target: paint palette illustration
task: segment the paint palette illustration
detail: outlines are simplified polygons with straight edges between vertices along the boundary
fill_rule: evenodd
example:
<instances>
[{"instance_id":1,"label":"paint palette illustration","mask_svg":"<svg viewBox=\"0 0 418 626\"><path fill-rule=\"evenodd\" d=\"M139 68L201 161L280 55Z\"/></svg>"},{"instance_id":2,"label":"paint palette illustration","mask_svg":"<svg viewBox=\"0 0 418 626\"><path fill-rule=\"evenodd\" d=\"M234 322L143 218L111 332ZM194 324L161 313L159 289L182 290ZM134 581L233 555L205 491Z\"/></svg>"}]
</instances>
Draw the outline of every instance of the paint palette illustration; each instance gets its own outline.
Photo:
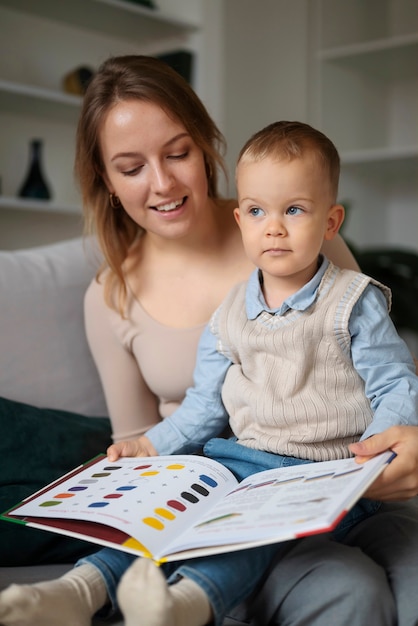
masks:
<instances>
[{"instance_id":1,"label":"paint palette illustration","mask_svg":"<svg viewBox=\"0 0 418 626\"><path fill-rule=\"evenodd\" d=\"M225 477L211 466L205 467L201 457L194 463L194 457L187 456L182 463L178 456L175 463L171 457L153 457L142 460L124 458L115 463L109 463L105 457L83 468L44 491L15 511L19 515L27 515L33 517L63 518L77 520L94 521L117 528L125 534L123 542L145 552L154 551L154 545L159 545L158 535L162 533L175 536L183 525L198 512L210 494L226 483Z\"/></svg>"}]
</instances>

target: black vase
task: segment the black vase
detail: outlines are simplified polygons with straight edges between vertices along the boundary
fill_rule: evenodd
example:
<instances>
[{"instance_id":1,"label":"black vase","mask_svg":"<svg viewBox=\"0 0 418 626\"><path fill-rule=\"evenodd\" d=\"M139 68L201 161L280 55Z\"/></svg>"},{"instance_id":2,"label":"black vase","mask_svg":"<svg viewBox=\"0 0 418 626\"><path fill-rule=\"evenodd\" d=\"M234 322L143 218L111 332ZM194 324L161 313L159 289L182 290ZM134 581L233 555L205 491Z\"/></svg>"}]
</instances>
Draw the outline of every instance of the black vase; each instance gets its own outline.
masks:
<instances>
[{"instance_id":1,"label":"black vase","mask_svg":"<svg viewBox=\"0 0 418 626\"><path fill-rule=\"evenodd\" d=\"M43 142L39 139L33 139L29 145L29 166L27 175L18 193L18 197L27 198L40 199L47 200L51 198L51 193L42 171L42 154Z\"/></svg>"}]
</instances>

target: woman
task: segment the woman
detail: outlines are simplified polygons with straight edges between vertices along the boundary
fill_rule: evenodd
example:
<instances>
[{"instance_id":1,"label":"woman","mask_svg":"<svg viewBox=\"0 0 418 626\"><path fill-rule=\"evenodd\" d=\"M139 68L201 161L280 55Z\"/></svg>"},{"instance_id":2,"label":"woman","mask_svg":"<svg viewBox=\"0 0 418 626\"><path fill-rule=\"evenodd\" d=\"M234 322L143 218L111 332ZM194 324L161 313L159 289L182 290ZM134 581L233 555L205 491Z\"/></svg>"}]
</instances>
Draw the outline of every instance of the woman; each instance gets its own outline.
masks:
<instances>
[{"instance_id":1,"label":"woman","mask_svg":"<svg viewBox=\"0 0 418 626\"><path fill-rule=\"evenodd\" d=\"M177 407L191 381L198 338L207 320L234 283L247 278L252 268L244 253L232 211L236 202L220 198L217 189L218 170L222 168L223 138L194 92L175 72L155 59L131 56L112 59L103 64L87 90L78 127L76 169L81 185L88 229L96 232L105 256L105 267L86 294L86 325L88 338L104 387L115 441L138 436ZM334 543L325 535L285 545L264 590L257 594L251 606L260 604L259 623L316 624L412 624L403 598L410 595L414 576L404 568L418 556L418 517L408 505L400 511L384 510L384 530L401 518L412 538L410 555L395 555L378 529L380 514L373 518L374 527L358 525L347 539L350 547ZM115 608L117 583L132 561L130 556L105 550L85 559L62 579L29 587L11 587L0 595L0 620L2 624L55 624L57 609L67 624L89 625L93 613L110 602ZM382 450L392 447L399 455L367 495L381 499L406 498L418 493L418 428L402 427L386 430L376 442ZM182 612L189 614L196 609L190 605L197 589L190 589L187 577L171 587ZM337 238L325 252L338 266L357 267L343 241ZM369 450L367 441L358 445L357 454L367 456L380 450ZM199 620L209 623L211 612ZM388 582L383 567L392 575Z\"/></svg>"}]
</instances>

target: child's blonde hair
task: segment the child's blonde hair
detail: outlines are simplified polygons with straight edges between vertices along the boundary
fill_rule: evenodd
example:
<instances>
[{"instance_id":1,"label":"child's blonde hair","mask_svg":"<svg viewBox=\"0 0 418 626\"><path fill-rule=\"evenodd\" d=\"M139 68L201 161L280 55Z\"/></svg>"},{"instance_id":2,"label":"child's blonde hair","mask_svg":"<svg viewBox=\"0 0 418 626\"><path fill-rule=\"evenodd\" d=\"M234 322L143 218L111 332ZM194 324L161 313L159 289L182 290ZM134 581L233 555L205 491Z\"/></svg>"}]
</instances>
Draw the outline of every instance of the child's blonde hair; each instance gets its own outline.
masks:
<instances>
[{"instance_id":1,"label":"child's blonde hair","mask_svg":"<svg viewBox=\"0 0 418 626\"><path fill-rule=\"evenodd\" d=\"M237 167L242 163L259 161L267 157L291 160L302 157L307 153L313 154L329 178L331 192L335 202L337 197L340 172L340 159L336 147L326 135L307 124L295 121L278 121L267 126L253 135L245 144L238 155Z\"/></svg>"}]
</instances>

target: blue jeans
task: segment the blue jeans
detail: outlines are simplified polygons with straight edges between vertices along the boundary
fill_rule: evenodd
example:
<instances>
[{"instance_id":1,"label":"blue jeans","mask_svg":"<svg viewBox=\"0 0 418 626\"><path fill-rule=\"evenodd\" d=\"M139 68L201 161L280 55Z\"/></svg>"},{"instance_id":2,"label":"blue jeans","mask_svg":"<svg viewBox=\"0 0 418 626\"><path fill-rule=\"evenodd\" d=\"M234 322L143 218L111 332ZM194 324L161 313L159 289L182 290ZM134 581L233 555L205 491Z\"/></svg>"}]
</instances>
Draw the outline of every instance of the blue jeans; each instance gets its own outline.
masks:
<instances>
[{"instance_id":1,"label":"blue jeans","mask_svg":"<svg viewBox=\"0 0 418 626\"><path fill-rule=\"evenodd\" d=\"M183 576L195 581L205 592L212 606L215 626L221 626L229 611L253 593L278 552L284 548L284 544L274 544L251 549L189 560L178 563L169 563L161 565L170 585L176 582ZM247 448L239 444L233 439L211 439L204 448L205 455L219 461L231 470L239 480L259 471L311 462L292 457L286 457ZM120 551L106 548L81 560L77 564L88 563L99 569L105 581L108 593L113 609L117 608L116 590L121 577L136 557ZM355 524L377 511L379 503L362 499L348 514L334 532L335 537L339 542Z\"/></svg>"}]
</instances>

